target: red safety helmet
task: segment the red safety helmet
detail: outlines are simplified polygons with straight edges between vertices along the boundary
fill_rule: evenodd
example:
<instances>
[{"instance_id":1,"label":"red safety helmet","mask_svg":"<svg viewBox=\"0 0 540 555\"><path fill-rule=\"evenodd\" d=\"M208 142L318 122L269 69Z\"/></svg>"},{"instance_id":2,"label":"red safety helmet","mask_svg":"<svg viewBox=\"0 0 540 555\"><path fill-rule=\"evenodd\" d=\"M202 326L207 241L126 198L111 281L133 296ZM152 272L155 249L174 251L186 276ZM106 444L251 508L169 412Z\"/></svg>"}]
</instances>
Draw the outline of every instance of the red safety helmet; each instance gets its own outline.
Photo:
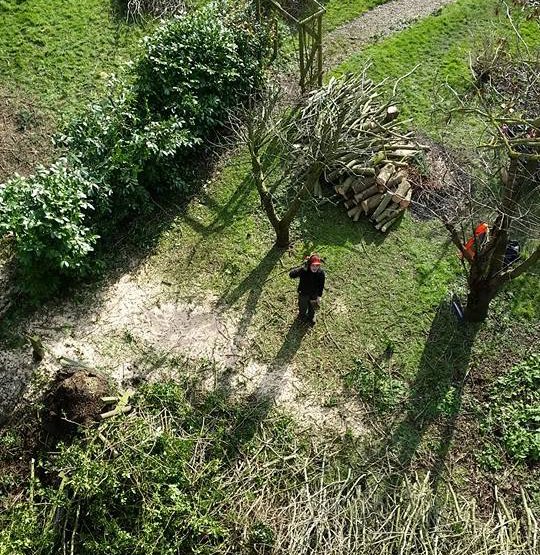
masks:
<instances>
[{"instance_id":1,"label":"red safety helmet","mask_svg":"<svg viewBox=\"0 0 540 555\"><path fill-rule=\"evenodd\" d=\"M308 258L308 260L307 262L309 266L314 265L321 265L322 261L319 255L317 254L313 254Z\"/></svg>"}]
</instances>

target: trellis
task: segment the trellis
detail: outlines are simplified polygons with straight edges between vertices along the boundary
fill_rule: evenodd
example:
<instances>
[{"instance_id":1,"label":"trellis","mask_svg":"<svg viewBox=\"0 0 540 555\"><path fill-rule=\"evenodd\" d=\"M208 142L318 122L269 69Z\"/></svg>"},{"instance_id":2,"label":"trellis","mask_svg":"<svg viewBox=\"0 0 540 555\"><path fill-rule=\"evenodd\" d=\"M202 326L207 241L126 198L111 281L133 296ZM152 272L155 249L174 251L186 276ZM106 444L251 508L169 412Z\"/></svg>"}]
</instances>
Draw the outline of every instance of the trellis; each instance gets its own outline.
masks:
<instances>
[{"instance_id":1,"label":"trellis","mask_svg":"<svg viewBox=\"0 0 540 555\"><path fill-rule=\"evenodd\" d=\"M259 16L262 17L262 3L271 10L278 13L289 23L295 27L298 33L298 43L300 78L299 84L302 92L305 92L314 86L322 86L323 75L322 26L322 20L326 10L317 0L309 0L309 5L306 11L311 13L303 19L299 19L289 12L276 0L257 0Z\"/></svg>"}]
</instances>

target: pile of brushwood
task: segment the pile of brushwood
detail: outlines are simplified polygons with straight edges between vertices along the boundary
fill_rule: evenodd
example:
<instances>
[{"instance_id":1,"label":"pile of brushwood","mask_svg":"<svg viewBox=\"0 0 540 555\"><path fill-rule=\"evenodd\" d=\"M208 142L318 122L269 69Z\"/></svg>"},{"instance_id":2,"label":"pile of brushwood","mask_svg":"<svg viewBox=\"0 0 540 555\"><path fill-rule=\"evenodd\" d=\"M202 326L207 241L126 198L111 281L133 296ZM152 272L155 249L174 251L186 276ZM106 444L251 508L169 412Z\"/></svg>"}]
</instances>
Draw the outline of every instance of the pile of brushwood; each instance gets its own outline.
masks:
<instances>
[{"instance_id":1,"label":"pile of brushwood","mask_svg":"<svg viewBox=\"0 0 540 555\"><path fill-rule=\"evenodd\" d=\"M367 80L363 84L364 103L361 111L357 111L353 120L347 123L348 133L354 136L354 147L345 150L325 169L325 179L343 199L349 215L354 221L358 221L362 215L369 217L377 230L385 232L398 221L401 215L410 204L413 191L409 176L409 169L419 154L429 148L414 141L413 132L402 131L406 122L399 121L399 108L391 103L382 103L380 87Z\"/></svg>"},{"instance_id":2,"label":"pile of brushwood","mask_svg":"<svg viewBox=\"0 0 540 555\"><path fill-rule=\"evenodd\" d=\"M473 497L465 497L444 480L435 491L430 471L421 475L393 467L389 456L375 461L363 443L351 437L327 439L298 434L289 420L277 414L266 415L251 405L232 402L216 394L203 395L194 384L159 383L143 387L133 396L130 415L118 414L92 426L81 427L79 434L57 446L53 452L27 460L28 480L11 487L4 474L0 483L0 555L31 554L132 555L198 554L203 555L316 555L369 554L492 555L496 553L538 554L538 519L527 491L515 492L512 499L500 492L482 517ZM17 457L17 436L0 432L0 460Z\"/></svg>"}]
</instances>

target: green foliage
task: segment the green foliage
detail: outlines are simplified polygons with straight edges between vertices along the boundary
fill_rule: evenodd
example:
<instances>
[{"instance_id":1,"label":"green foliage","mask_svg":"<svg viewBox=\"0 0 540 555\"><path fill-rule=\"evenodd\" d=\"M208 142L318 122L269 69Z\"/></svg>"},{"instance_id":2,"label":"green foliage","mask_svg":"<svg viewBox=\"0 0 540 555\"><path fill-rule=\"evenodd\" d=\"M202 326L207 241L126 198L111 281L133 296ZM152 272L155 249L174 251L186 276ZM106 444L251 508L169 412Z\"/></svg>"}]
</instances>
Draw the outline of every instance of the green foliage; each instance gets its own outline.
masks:
<instances>
[{"instance_id":1,"label":"green foliage","mask_svg":"<svg viewBox=\"0 0 540 555\"><path fill-rule=\"evenodd\" d=\"M69 445L60 445L45 463L38 459L34 479L8 504L0 505L0 555L74 553L81 555L197 555L295 553L322 555L353 553L397 552L418 553L427 550L434 555L509 552L517 544L523 553L535 553L534 513L524 506L496 508L495 517L487 523L478 520L475 504L441 485L436 493L428 478L411 477L386 465L373 472L373 460L354 438L320 440L295 435L289 422L275 415L268 419L265 412L255 415L253 405L238 403L211 395L197 404L187 398L184 385L165 383L145 387L133 400L134 410L130 415L103 422L97 428L87 428ZM406 531L430 529L434 505L439 509L436 533L411 534ZM246 421L251 420L251 435L245 435Z\"/></svg>"},{"instance_id":2,"label":"green foliage","mask_svg":"<svg viewBox=\"0 0 540 555\"><path fill-rule=\"evenodd\" d=\"M85 273L88 269L88 253L92 251L98 237L92 230L90 223L90 215L93 207L89 199L96 194L97 188L87 177L83 171L69 166L64 158L49 169L42 168L33 176L29 178L16 177L4 185L0 186L0 234L7 233L13 234L13 239L19 262L24 270L30 274L43 276L50 272L59 271L63 273Z\"/></svg>"},{"instance_id":3,"label":"green foliage","mask_svg":"<svg viewBox=\"0 0 540 555\"><path fill-rule=\"evenodd\" d=\"M105 228L113 228L119 222L136 213L144 212L149 202L150 193L157 189L162 190L172 183L178 183L175 174L175 157L180 149L194 145L188 130L182 128L182 123L173 119L153 121L137 110L132 88L121 82L113 80L109 86L110 95L100 102L91 104L82 115L72 120L64 132L56 138L57 145L69 150L71 157L86 168L96 183L104 184L111 189L111 200L106 206L100 205L96 217Z\"/></svg>"},{"instance_id":4,"label":"green foliage","mask_svg":"<svg viewBox=\"0 0 540 555\"><path fill-rule=\"evenodd\" d=\"M48 171L42 171L29 180L16 180L4 190L0 228L16 236L16 250L25 274L39 272L85 273L93 263L85 258L98 238L89 228L93 228L106 237L118 224L145 210L151 195L183 187L182 162L222 124L228 109L246 98L261 82L263 77L264 37L251 21L249 11L241 7L231 8L223 1L163 24L145 43L144 53L132 69L132 75L122 80L111 80L107 96L100 102L91 104L85 112L71 122L57 139L57 145L67 151L73 167L81 169L69 169L62 163ZM40 194L29 194L34 187Z\"/></svg>"},{"instance_id":5,"label":"green foliage","mask_svg":"<svg viewBox=\"0 0 540 555\"><path fill-rule=\"evenodd\" d=\"M515 366L507 373L496 380L490 391L486 405L488 412L484 419L483 426L487 434L492 434L500 440L510 458L520 461L525 461L533 463L540 461L540 355L534 353L530 358Z\"/></svg>"},{"instance_id":6,"label":"green foliage","mask_svg":"<svg viewBox=\"0 0 540 555\"><path fill-rule=\"evenodd\" d=\"M359 397L376 407L379 411L384 412L394 409L403 401L406 396L407 388L405 383L400 379L393 376L390 367L384 368L381 364L367 365L361 360L358 360L354 369L346 375L345 380L346 385L359 395Z\"/></svg>"},{"instance_id":7,"label":"green foliage","mask_svg":"<svg viewBox=\"0 0 540 555\"><path fill-rule=\"evenodd\" d=\"M69 445L62 445L57 455L39 464L42 474L55 479L42 482L37 479L33 486L37 505L17 504L8 515L0 513L0 522L12 521L10 526L0 526L0 553L4 553L3 548L39 553L52 553L72 542L54 522L60 518L76 538L77 553L106 555L131 553L135 555L187 553L198 554L222 553L228 543L237 543L240 549L242 540L235 537L234 521L239 517L233 508L223 510L237 494L238 480L223 479L234 461L229 459L229 447L235 440L235 429L230 425L237 417L237 408L210 397L199 407L187 401L185 387L174 383L161 383L142 388L134 401L137 411L126 419L119 419L100 425L98 442L94 430L86 430L84 436ZM272 530L262 523L255 522L248 543L268 545L272 540ZM287 443L279 440L280 430L279 425L269 431L268 438L277 454L287 447ZM248 490L241 495L249 496Z\"/></svg>"},{"instance_id":8,"label":"green foliage","mask_svg":"<svg viewBox=\"0 0 540 555\"><path fill-rule=\"evenodd\" d=\"M59 140L59 144L68 148L97 179L113 185L114 218L119 219L130 212L139 211L149 193L183 185L180 175L182 163L192 151L223 123L227 110L244 99L261 84L264 52L264 37L253 23L248 10L240 7L230 8L225 2L219 2L163 24L155 33L145 39L144 53L132 69L133 85L111 80L108 96L99 103L92 104L84 114L73 120Z\"/></svg>"},{"instance_id":9,"label":"green foliage","mask_svg":"<svg viewBox=\"0 0 540 555\"><path fill-rule=\"evenodd\" d=\"M212 130L222 124L227 110L244 99L262 83L262 62L265 55L265 39L261 29L254 23L249 10L240 3L240 7L222 1L211 4L205 8L164 25L145 41L145 54L135 67L136 81L135 86L138 106L154 118L173 118L189 131L193 144L197 144Z\"/></svg>"}]
</instances>

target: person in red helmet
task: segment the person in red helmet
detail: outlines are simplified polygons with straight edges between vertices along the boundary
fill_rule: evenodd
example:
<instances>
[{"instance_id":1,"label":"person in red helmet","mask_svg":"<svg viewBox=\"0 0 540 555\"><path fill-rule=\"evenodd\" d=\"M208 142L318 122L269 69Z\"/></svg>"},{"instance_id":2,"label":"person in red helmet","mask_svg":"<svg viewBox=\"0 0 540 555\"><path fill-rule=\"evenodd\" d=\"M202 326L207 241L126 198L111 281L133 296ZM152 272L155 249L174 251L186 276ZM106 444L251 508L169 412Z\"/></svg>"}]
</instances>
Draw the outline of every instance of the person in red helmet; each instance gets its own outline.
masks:
<instances>
[{"instance_id":1,"label":"person in red helmet","mask_svg":"<svg viewBox=\"0 0 540 555\"><path fill-rule=\"evenodd\" d=\"M303 320L307 320L311 325L315 325L316 319L315 309L319 307L325 284L325 273L321 266L322 261L319 255L313 253L301 266L291 269L289 273L289 277L294 279L299 278L298 293L298 308L299 312L298 317Z\"/></svg>"}]
</instances>

